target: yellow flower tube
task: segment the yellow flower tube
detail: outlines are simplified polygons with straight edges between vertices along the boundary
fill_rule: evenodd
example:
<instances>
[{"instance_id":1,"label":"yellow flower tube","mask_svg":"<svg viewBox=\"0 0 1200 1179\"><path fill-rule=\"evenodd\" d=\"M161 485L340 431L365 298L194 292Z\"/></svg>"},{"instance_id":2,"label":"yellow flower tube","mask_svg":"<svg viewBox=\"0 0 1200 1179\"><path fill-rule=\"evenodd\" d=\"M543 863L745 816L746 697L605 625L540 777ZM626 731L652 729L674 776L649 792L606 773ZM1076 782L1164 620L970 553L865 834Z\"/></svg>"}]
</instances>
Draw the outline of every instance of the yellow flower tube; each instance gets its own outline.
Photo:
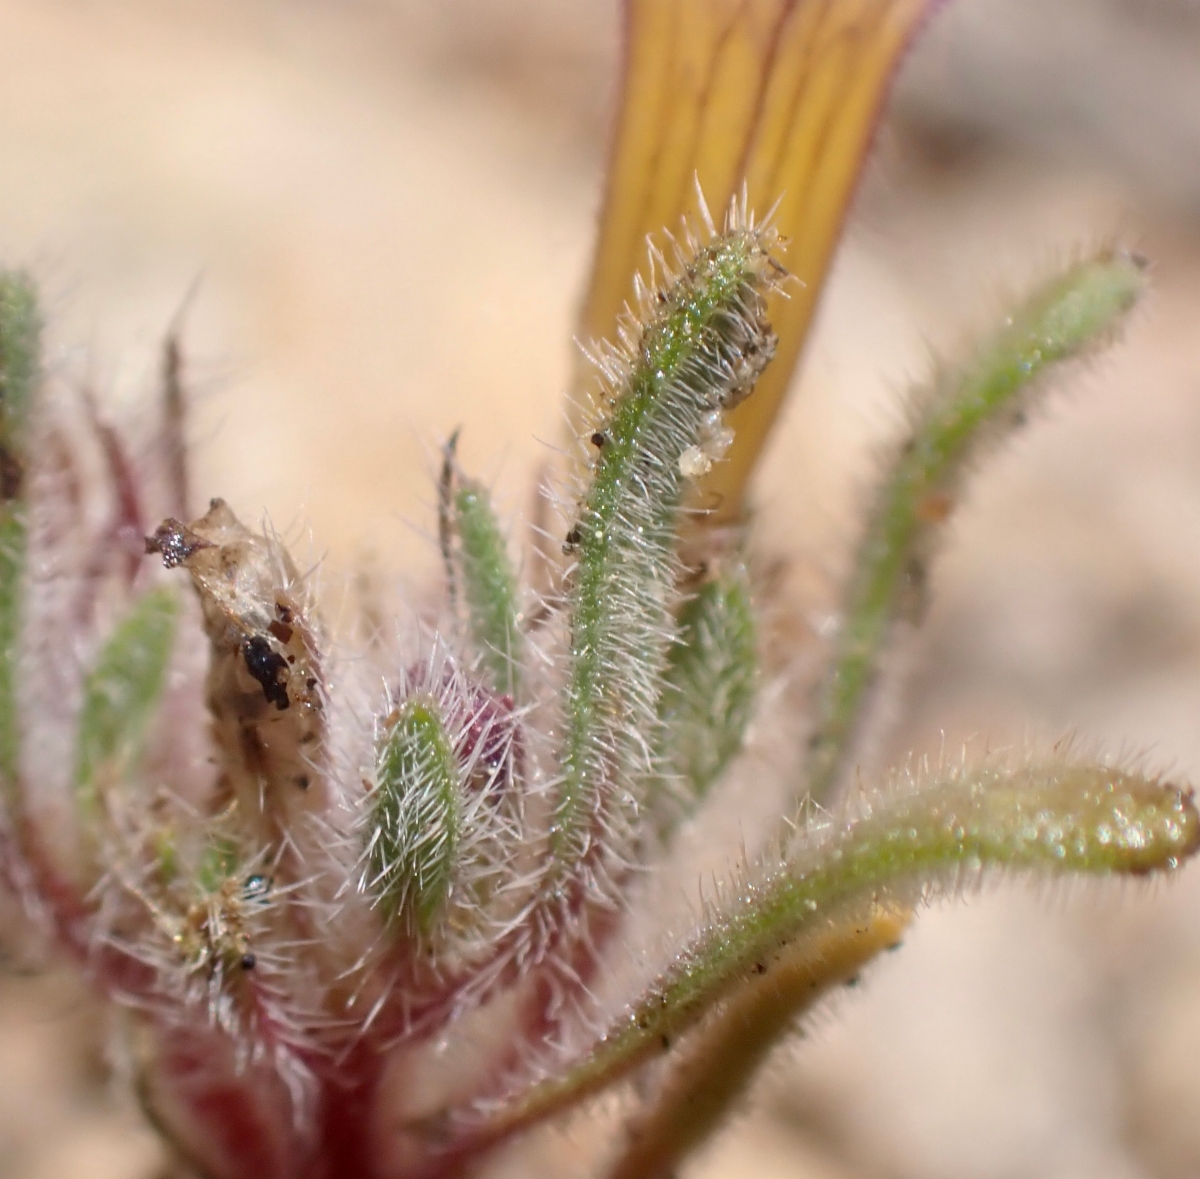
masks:
<instances>
[{"instance_id":1,"label":"yellow flower tube","mask_svg":"<svg viewBox=\"0 0 1200 1179\"><path fill-rule=\"evenodd\" d=\"M747 483L777 415L804 341L838 235L898 59L937 0L626 0L623 86L594 261L580 322L583 340L613 339L618 315L633 295L633 276L646 265L648 236L659 244L687 218L700 225L696 182L716 215L746 186L750 209L762 216L778 201L775 223L787 244L780 257L797 281L771 299L768 315L780 338L775 359L759 382L756 395L728 416L736 437L726 459L701 480L700 503L714 509L711 522L727 525L741 516ZM585 403L591 376L581 368L576 387Z\"/></svg>"}]
</instances>

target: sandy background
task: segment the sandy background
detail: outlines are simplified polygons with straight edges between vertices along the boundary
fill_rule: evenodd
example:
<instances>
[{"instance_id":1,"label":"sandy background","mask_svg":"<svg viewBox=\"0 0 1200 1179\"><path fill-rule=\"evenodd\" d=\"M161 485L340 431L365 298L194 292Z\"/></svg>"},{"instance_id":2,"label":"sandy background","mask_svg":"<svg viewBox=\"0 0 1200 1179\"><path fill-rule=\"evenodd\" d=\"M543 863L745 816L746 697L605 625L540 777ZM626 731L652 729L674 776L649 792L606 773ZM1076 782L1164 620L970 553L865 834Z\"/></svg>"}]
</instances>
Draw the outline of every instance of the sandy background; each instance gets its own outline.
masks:
<instances>
[{"instance_id":1,"label":"sandy background","mask_svg":"<svg viewBox=\"0 0 1200 1179\"><path fill-rule=\"evenodd\" d=\"M128 407L153 389L157 340L199 277L186 317L200 495L225 494L242 513L313 535L335 571L368 551L386 569L428 566L430 448L464 421L463 456L521 510L530 472L556 434L573 309L586 271L617 42L613 0L0 0L0 259L33 267L51 298L55 366ZM1200 12L1194 0L960 0L911 59L836 268L802 380L761 482L766 525L816 583L836 573L874 445L896 425L895 395L926 361L1004 308L1003 293L1077 246L1118 235L1156 260L1156 296L1118 351L1095 367L979 479L936 573L935 608L913 654L912 686L879 759L978 742L1054 741L1066 732L1200 781ZM1200 1172L1200 868L1166 889L1003 891L927 915L906 944L769 1070L747 1115L687 1170L688 1178L1185 1179ZM158 1148L111 1083L103 1030L72 979L32 974L13 950L0 977L0 1177L149 1179L163 1173Z\"/></svg>"}]
</instances>

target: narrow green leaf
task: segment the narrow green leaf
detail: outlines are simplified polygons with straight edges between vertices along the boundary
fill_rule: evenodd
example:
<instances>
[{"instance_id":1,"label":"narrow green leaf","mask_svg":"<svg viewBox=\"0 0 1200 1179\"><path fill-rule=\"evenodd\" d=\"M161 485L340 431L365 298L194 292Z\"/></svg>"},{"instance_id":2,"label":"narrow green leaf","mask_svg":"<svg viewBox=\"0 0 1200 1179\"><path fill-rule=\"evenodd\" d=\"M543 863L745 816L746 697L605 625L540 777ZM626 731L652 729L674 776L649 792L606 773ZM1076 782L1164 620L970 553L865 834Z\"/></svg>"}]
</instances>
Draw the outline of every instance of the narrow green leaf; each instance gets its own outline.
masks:
<instances>
[{"instance_id":1,"label":"narrow green leaf","mask_svg":"<svg viewBox=\"0 0 1200 1179\"><path fill-rule=\"evenodd\" d=\"M1 272L0 277L0 406L5 442L11 442L22 430L40 378L41 319L35 286L29 276L19 272Z\"/></svg>"},{"instance_id":2,"label":"narrow green leaf","mask_svg":"<svg viewBox=\"0 0 1200 1179\"><path fill-rule=\"evenodd\" d=\"M459 559L471 638L482 659L491 686L497 693L518 694L521 654L517 582L504 537L485 488L471 481L463 481L454 497L455 525L459 540Z\"/></svg>"},{"instance_id":3,"label":"narrow green leaf","mask_svg":"<svg viewBox=\"0 0 1200 1179\"><path fill-rule=\"evenodd\" d=\"M757 675L756 627L745 570L740 565L704 584L679 612L677 639L669 653L660 713L663 725L667 767L682 781L684 810L690 810L701 801L741 747L754 704Z\"/></svg>"},{"instance_id":4,"label":"narrow green leaf","mask_svg":"<svg viewBox=\"0 0 1200 1179\"><path fill-rule=\"evenodd\" d=\"M673 631L672 602L677 569L676 542L681 497L688 480L710 462L705 446L725 437L722 411L747 396L772 353L775 339L765 316L765 294L776 282L770 253L774 234L736 222L682 264L682 273L659 292L642 294L637 320L626 325L622 349L603 354L600 363L610 383L611 413L583 435L594 456L594 468L578 519L566 537L566 549L577 558L570 598L571 630L562 769L551 840L559 864L579 864L593 846L598 823L612 833L622 830L622 807L636 807L646 794L655 769L651 752L659 747L658 705L669 640Z\"/></svg>"},{"instance_id":5,"label":"narrow green leaf","mask_svg":"<svg viewBox=\"0 0 1200 1179\"><path fill-rule=\"evenodd\" d=\"M605 1174L606 1179L668 1179L679 1174L684 1160L717 1130L742 1100L755 1075L782 1038L794 1031L799 1020L835 987L852 982L872 958L899 945L912 914L906 907L872 905L852 922L840 922L792 944L790 951L745 985L684 1042L683 1048L671 1057L659 1082L646 1085L642 1102L624 1126L624 1145ZM662 1043L664 1054L676 1046L669 1038Z\"/></svg>"},{"instance_id":6,"label":"narrow green leaf","mask_svg":"<svg viewBox=\"0 0 1200 1179\"><path fill-rule=\"evenodd\" d=\"M714 1005L771 969L810 936L815 953L826 952L830 928L862 921L876 908L928 897L960 881L964 873L992 866L1056 875L1066 873L1142 875L1175 869L1200 846L1200 819L1189 792L1154 780L1095 766L1056 765L1007 771L996 767L955 770L928 788L885 797L855 822L827 822L808 831L789 860L758 879L731 888L713 921L575 1066L513 1098L480 1132L490 1141L548 1115L617 1080L698 1022Z\"/></svg>"},{"instance_id":7,"label":"narrow green leaf","mask_svg":"<svg viewBox=\"0 0 1200 1179\"><path fill-rule=\"evenodd\" d=\"M7 787L12 788L17 776L19 743L17 726L16 667L19 634L21 581L25 562L25 525L22 500L25 462L25 425L40 378L41 321L35 288L28 276L20 273L0 272L0 772Z\"/></svg>"},{"instance_id":8,"label":"narrow green leaf","mask_svg":"<svg viewBox=\"0 0 1200 1179\"><path fill-rule=\"evenodd\" d=\"M884 476L871 511L847 586L840 631L830 669L819 689L817 723L811 738L806 791L817 801L827 801L836 790L846 766L866 698L877 676L881 656L896 621L906 616L916 619L922 610L927 569L944 524L958 502L962 482L980 455L1022 423L1034 397L1046 387L1042 379L1053 366L1077 357L1109 338L1146 288L1144 265L1127 255L1107 253L1075 265L1030 297L961 368L947 370L933 386L913 395L913 429Z\"/></svg>"},{"instance_id":9,"label":"narrow green leaf","mask_svg":"<svg viewBox=\"0 0 1200 1179\"><path fill-rule=\"evenodd\" d=\"M93 802L97 772L104 766L123 766L138 753L145 730L163 693L177 624L178 602L173 590L159 587L144 594L110 636L85 680L79 725L76 761L76 781L84 806Z\"/></svg>"}]
</instances>

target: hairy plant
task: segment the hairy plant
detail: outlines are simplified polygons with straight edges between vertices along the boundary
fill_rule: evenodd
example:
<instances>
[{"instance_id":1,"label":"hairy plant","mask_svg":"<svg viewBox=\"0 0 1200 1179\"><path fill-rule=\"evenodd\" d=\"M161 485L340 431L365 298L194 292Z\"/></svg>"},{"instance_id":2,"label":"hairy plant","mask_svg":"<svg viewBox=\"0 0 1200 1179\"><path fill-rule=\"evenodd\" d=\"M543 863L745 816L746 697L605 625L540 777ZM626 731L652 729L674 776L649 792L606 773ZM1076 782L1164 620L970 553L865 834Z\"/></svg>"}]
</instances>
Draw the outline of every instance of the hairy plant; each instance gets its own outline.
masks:
<instances>
[{"instance_id":1,"label":"hairy plant","mask_svg":"<svg viewBox=\"0 0 1200 1179\"><path fill-rule=\"evenodd\" d=\"M1080 258L1016 305L996 333L909 398L909 425L868 508L824 672L813 686L795 680L784 628L774 625L744 502L746 481L787 382L891 68L928 5L900 0L753 3L629 0L625 94L584 328L597 342L578 381L560 517L527 562L516 561L486 488L459 467L454 436L445 446L438 492L443 591L411 624L330 629L314 572L299 567L276 534L247 527L220 498L193 518L183 446L179 343L169 341L154 443L136 452L86 399L45 376L35 286L19 271L0 277L0 750L2 867L32 917L122 1010L144 1109L182 1160L213 1179L430 1178L463 1173L510 1138L638 1072L642 1078L605 1169L614 1176L668 1176L726 1113L768 1051L818 998L899 940L915 906L998 868L1037 874L1143 875L1174 870L1200 845L1200 821L1187 790L1142 772L1060 754L910 768L866 789L847 790L861 720L896 625L920 619L929 563L973 464L1026 417L1058 368L1113 336L1146 286L1144 262L1112 248ZM645 934L659 876L676 869L679 828L716 797L746 789L775 790L785 806L761 848L735 860L689 931ZM715 226L701 192L728 210Z\"/></svg>"}]
</instances>

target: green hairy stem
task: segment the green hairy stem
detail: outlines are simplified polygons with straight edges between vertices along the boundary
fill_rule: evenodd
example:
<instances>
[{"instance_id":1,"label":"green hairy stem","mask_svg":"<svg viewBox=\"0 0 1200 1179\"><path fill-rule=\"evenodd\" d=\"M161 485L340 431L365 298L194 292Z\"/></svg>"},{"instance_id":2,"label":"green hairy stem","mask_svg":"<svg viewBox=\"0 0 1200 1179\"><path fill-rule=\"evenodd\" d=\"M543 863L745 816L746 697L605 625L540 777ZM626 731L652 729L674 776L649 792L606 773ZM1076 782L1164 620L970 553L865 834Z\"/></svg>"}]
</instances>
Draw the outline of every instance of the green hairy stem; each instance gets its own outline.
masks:
<instances>
[{"instance_id":1,"label":"green hairy stem","mask_svg":"<svg viewBox=\"0 0 1200 1179\"><path fill-rule=\"evenodd\" d=\"M672 601L677 571L676 541L680 502L689 467L706 429L719 428L720 412L744 397L771 356L775 340L765 317L764 294L776 281L769 253L772 237L752 227L732 229L699 250L673 285L642 301L643 323L636 336L627 330L625 354L609 357L606 374L613 383L611 412L590 437L597 452L592 479L565 546L575 557L570 596L571 630L561 775L552 836L555 859L564 864L584 859L602 827L620 832L623 817L611 813L615 798L636 800L643 796L654 772L652 752L658 745L658 701L673 624Z\"/></svg>"},{"instance_id":2,"label":"green hairy stem","mask_svg":"<svg viewBox=\"0 0 1200 1179\"><path fill-rule=\"evenodd\" d=\"M880 659L895 622L904 617L920 618L927 566L943 524L956 505L964 478L980 455L1022 423L1049 370L1094 348L1113 333L1147 286L1143 263L1125 254L1105 253L1069 268L1021 305L994 337L978 348L966 365L945 372L932 387L913 395L913 427L877 491L848 583L841 625L832 664L818 691L816 725L811 737L807 791L814 800L826 802L837 788L851 754L865 699L877 676Z\"/></svg>"},{"instance_id":3,"label":"green hairy stem","mask_svg":"<svg viewBox=\"0 0 1200 1179\"><path fill-rule=\"evenodd\" d=\"M18 750L16 672L19 630L21 581L25 557L25 524L23 513L26 420L40 377L41 319L33 280L22 273L0 272L0 771L7 789L14 787L18 766Z\"/></svg>"},{"instance_id":4,"label":"green hairy stem","mask_svg":"<svg viewBox=\"0 0 1200 1179\"><path fill-rule=\"evenodd\" d=\"M758 880L733 886L723 913L675 959L624 1018L615 1023L588 1055L562 1076L533 1086L489 1123L487 1132L499 1136L546 1115L608 1084L666 1048L722 1000L770 969L797 939L860 920L871 907L926 895L929 885L950 885L964 873L992 866L1055 874L1062 872L1141 875L1175 868L1200 845L1200 818L1188 793L1154 780L1095 766L1052 765L1008 771L996 768L959 769L915 793L887 796L863 818L808 831L791 859Z\"/></svg>"}]
</instances>

